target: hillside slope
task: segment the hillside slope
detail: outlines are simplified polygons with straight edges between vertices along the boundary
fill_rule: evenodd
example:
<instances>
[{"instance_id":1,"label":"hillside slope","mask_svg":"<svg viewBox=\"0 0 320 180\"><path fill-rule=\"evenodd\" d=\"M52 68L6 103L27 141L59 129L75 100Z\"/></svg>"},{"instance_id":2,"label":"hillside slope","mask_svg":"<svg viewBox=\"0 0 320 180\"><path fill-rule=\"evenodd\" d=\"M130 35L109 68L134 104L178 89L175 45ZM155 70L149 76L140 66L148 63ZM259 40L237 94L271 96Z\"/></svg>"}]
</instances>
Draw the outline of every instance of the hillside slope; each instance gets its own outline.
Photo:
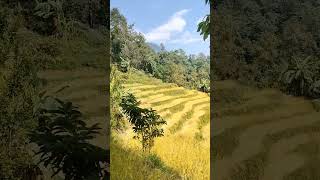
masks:
<instances>
[{"instance_id":1,"label":"hillside slope","mask_svg":"<svg viewBox=\"0 0 320 180\"><path fill-rule=\"evenodd\" d=\"M212 165L215 172L213 178L217 180L255 180L260 179L264 180L301 179L320 179L320 174L316 171L316 167L320 164L319 157L320 153L318 148L320 144L320 124L319 113L315 112L311 103L307 99L284 95L279 91L272 89L266 89L260 90L246 87L232 81L222 81L220 82L215 82L215 102L213 128L211 132L213 159Z\"/></svg>"},{"instance_id":2,"label":"hillside slope","mask_svg":"<svg viewBox=\"0 0 320 180\"><path fill-rule=\"evenodd\" d=\"M104 71L96 69L90 68L84 68L77 70L49 70L39 73L39 76L45 80L47 84L46 83L45 89L50 93L54 92L63 87L65 87L63 90L56 94L57 97L68 100L74 103L84 115L87 120L87 122L90 126L90 124L99 123L101 128L102 128L101 133L92 143L96 145L106 149L109 145L107 134L108 123L106 117L106 104L107 100L106 87L106 75Z\"/></svg>"},{"instance_id":3,"label":"hillside slope","mask_svg":"<svg viewBox=\"0 0 320 180\"><path fill-rule=\"evenodd\" d=\"M144 74L139 72L131 73L124 86L126 91L133 93L141 103L141 107L151 108L157 111L157 113L167 121L167 125L163 126L165 133L165 137L156 138L155 145L152 149L152 153L156 154L166 166L177 172L182 179L209 179L210 165L209 158L210 160L209 125L209 108L210 104L208 95L199 91L191 90L176 86L175 84L163 83L159 80L151 78ZM115 134L121 141L122 147L141 152L141 148L139 142L133 140L133 134L130 127L126 132Z\"/></svg>"}]
</instances>

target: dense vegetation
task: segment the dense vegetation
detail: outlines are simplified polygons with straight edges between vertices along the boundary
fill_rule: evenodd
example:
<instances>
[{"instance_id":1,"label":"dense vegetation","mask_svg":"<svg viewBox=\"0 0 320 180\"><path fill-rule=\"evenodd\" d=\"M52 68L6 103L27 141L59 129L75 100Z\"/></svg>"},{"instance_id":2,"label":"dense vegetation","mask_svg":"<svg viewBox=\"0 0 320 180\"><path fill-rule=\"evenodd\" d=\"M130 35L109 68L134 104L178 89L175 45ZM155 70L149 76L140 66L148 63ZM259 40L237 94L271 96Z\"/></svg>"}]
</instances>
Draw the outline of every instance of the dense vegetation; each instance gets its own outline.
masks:
<instances>
[{"instance_id":1,"label":"dense vegetation","mask_svg":"<svg viewBox=\"0 0 320 180\"><path fill-rule=\"evenodd\" d=\"M96 0L84 1L70 0L72 1L49 0L29 0L27 1L17 0L11 1L0 1L0 114L0 179L18 179L35 178L32 174L39 170L36 160L35 162L32 143L38 141L34 138L30 138L29 133L39 128L40 124L36 117L35 110L39 104L38 93L42 89L45 82L37 76L40 71L44 71L50 69L72 69L84 66L101 67L105 69L106 60L104 59L106 51L105 48L105 41L108 37L108 32L105 9L106 4ZM79 164L72 165L65 161L63 167L63 172L70 175L69 179L75 178L77 179L86 178L85 171L81 171L82 175L79 175ZM50 146L60 140L58 138L50 142L43 135L41 143ZM93 151L102 152L102 150L92 145L89 145ZM95 137L87 131L88 137L84 136L83 139L89 139ZM94 169L97 165L95 162L88 165ZM80 121L76 121L82 125L84 129L89 128ZM53 154L50 158L60 158L58 154ZM67 126L69 123L61 123L60 127ZM70 147L60 147L61 149L54 149L58 151ZM47 161L50 167L54 163L51 161ZM57 168L62 168L61 163ZM80 139L80 144L84 142ZM107 153L104 149L102 153ZM37 175L42 175L39 171ZM91 169L86 166L87 170ZM77 141L73 142L77 145Z\"/></svg>"},{"instance_id":2,"label":"dense vegetation","mask_svg":"<svg viewBox=\"0 0 320 180\"><path fill-rule=\"evenodd\" d=\"M37 119L39 124L37 128L30 133L30 140L38 145L41 149L36 153L41 155L40 162L43 162L45 166L51 165L54 170L52 177L62 171L65 177L65 180L84 179L98 179L103 176L104 170L99 163L107 163L109 158L106 150L97 146L90 144L89 140L93 139L99 132L100 128L98 122L91 126L88 126L84 120L83 115L71 102L65 102L59 99L48 96L41 97L39 105L35 110L35 116Z\"/></svg>"},{"instance_id":3,"label":"dense vegetation","mask_svg":"<svg viewBox=\"0 0 320 180\"><path fill-rule=\"evenodd\" d=\"M165 82L174 83L180 86L209 92L209 57L203 54L195 55L188 55L182 50L167 51L162 44L159 52L155 51L146 41L143 35L134 31L133 25L129 24L124 16L120 13L118 9L111 9L111 24L110 28L111 34L111 51L112 63L116 65L123 72L127 72L129 68L141 70L152 76L162 80Z\"/></svg>"},{"instance_id":4,"label":"dense vegetation","mask_svg":"<svg viewBox=\"0 0 320 180\"><path fill-rule=\"evenodd\" d=\"M157 114L155 110L142 108L139 107L140 103L140 102L136 100L135 96L133 94L129 94L125 96L124 96L120 105L125 113L127 114L129 121L132 125L132 129L137 134L133 137L141 142L143 151L146 152L150 152L151 149L154 145L154 139L158 137L164 136L164 131L161 127L161 125L166 124L166 121L161 118L160 115Z\"/></svg>"},{"instance_id":5,"label":"dense vegetation","mask_svg":"<svg viewBox=\"0 0 320 180\"><path fill-rule=\"evenodd\" d=\"M320 21L320 5L318 1L314 0L303 1L297 0L291 1L271 0L263 1L249 0L231 1L233 0L219 1L212 2L212 6L214 13L211 24L215 24L211 28L214 65L213 71L216 79L231 79L238 80L244 83L260 87L277 87L291 94L319 97L319 75Z\"/></svg>"}]
</instances>

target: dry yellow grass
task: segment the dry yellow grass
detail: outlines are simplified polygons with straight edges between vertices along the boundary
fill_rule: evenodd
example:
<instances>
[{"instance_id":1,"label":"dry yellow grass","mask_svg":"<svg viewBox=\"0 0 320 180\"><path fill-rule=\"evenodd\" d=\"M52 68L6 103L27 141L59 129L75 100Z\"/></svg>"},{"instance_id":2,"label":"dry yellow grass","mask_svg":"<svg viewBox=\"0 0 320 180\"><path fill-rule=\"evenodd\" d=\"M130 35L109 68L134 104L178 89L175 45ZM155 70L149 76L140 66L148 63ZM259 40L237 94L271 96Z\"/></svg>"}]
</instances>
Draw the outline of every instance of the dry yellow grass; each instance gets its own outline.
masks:
<instances>
[{"instance_id":1,"label":"dry yellow grass","mask_svg":"<svg viewBox=\"0 0 320 180\"><path fill-rule=\"evenodd\" d=\"M197 120L203 115L209 112L207 111L209 110L204 110L204 108L209 107L209 103L207 104L205 104L197 106L194 110L196 113L194 113L192 117L189 119L197 119ZM188 119L188 122L186 124L181 130L182 133L191 133L189 132L195 133L197 129L193 127L197 127L197 126L198 121L191 121L193 120L189 121ZM210 132L210 128L203 131L207 134L211 134L208 132ZM208 126L210 123L207 125Z\"/></svg>"},{"instance_id":2,"label":"dry yellow grass","mask_svg":"<svg viewBox=\"0 0 320 180\"><path fill-rule=\"evenodd\" d=\"M208 97L205 97L190 101L189 101L184 105L184 109L183 110L173 114L170 118L170 119L167 124L167 127L170 127L176 123L183 118L184 114L185 114L192 110L194 104L195 104L208 101ZM196 118L189 118L191 119L187 121L195 122L193 121L198 121L199 118L196 115ZM191 126L188 128L190 131L191 134L192 132L192 130L197 129L197 126ZM194 112L197 113L199 112Z\"/></svg>"},{"instance_id":3,"label":"dry yellow grass","mask_svg":"<svg viewBox=\"0 0 320 180\"><path fill-rule=\"evenodd\" d=\"M46 90L50 95L54 95L60 98L69 100L73 102L79 109L84 115L84 119L88 125L92 125L98 122L102 129L99 132L101 133L89 142L100 147L109 149L110 145L109 138L109 133L108 129L109 124L106 119L106 106L107 98L105 90L106 86L105 82L106 76L105 72L101 70L88 68L83 69L72 70L49 70L39 73L39 77L46 80L47 83L43 90ZM45 168L41 165L39 166L44 173L45 179L60 180L65 178L60 177L60 174L52 178L51 176L53 173L50 168ZM69 86L68 87L56 94L50 94L56 91L65 86Z\"/></svg>"},{"instance_id":4,"label":"dry yellow grass","mask_svg":"<svg viewBox=\"0 0 320 180\"><path fill-rule=\"evenodd\" d=\"M311 141L310 134L319 137L320 127L319 112L315 112L310 101L306 98L289 96L275 89L258 89L242 85L234 81L220 81L215 83L215 102L214 106L219 108L214 108L215 122L211 132L212 144L212 163L213 169L220 173L215 173L212 178L218 180L241 180L254 179L265 180L320 179L320 173L318 173L319 158L308 157L311 153L319 155L319 142ZM208 125L203 127L203 131L210 128ZM208 135L204 133L205 138Z\"/></svg>"},{"instance_id":5,"label":"dry yellow grass","mask_svg":"<svg viewBox=\"0 0 320 180\"><path fill-rule=\"evenodd\" d=\"M181 87L167 87L165 83L150 84L150 80L147 86L140 82L132 82L125 85L125 89L129 90L141 100L143 108L144 107L152 108L156 110L163 110L159 114L164 117L164 115L170 115L166 120L168 124L163 127L165 130L165 137L156 138L154 147L152 148L151 152L157 155L166 166L177 172L182 179L209 180L210 178L210 140L209 136L210 132L210 128L207 128L208 124L203 129L206 138L202 140L195 138L195 133L198 132L198 127L199 117L205 113L209 113L209 109L204 110L203 108L209 106L209 96L199 92L185 89ZM132 138L134 134L130 128L126 132L120 133L113 132L113 135L120 139L119 144L123 149L127 149L136 153L137 154L141 153L141 144ZM193 110L194 108L195 110L191 117L188 118L188 123L186 127L182 126L183 133L179 132L172 135L168 129L173 125L184 118L185 114ZM133 179L141 179L141 175L146 172L145 177L150 177L147 179L156 179L159 177L152 171L149 173L143 170L146 167L141 167L141 169L136 171L131 171ZM135 166L135 162L129 162L126 160L125 166ZM113 180L117 176L124 177L118 173L110 176ZM155 84L158 88L152 89L143 89L148 87L152 88ZM173 110L170 108L176 108L178 107L182 109ZM158 178L163 180L167 177L165 176ZM152 106L152 103L156 103L158 106ZM180 90L181 93L172 91ZM199 111L201 111L201 115L198 115ZM174 92L169 95L165 93L169 93ZM116 166L111 162L112 166ZM121 167L120 163L118 167ZM113 151L111 147L111 152Z\"/></svg>"},{"instance_id":6,"label":"dry yellow grass","mask_svg":"<svg viewBox=\"0 0 320 180\"><path fill-rule=\"evenodd\" d=\"M206 139L202 141L198 141L194 138L192 134L185 134L183 135L167 135L163 137L156 139L155 144L151 152L157 154L166 165L170 167L174 170L178 172L182 179L196 179L210 180L210 140ZM123 144L122 144L125 149L130 149L136 152L141 152L141 144L137 141L132 139L133 133L130 132L122 136ZM141 172L134 172L139 174L143 172Z\"/></svg>"},{"instance_id":7,"label":"dry yellow grass","mask_svg":"<svg viewBox=\"0 0 320 180\"><path fill-rule=\"evenodd\" d=\"M154 180L162 179L165 180L174 180L179 179L177 175L173 173L164 172L159 169L152 168L147 165L144 159L145 158L141 151L137 149L121 146L119 142L112 141L111 146L111 160L110 164L111 164L110 170L111 174L111 179L114 180L145 180L143 179Z\"/></svg>"}]
</instances>

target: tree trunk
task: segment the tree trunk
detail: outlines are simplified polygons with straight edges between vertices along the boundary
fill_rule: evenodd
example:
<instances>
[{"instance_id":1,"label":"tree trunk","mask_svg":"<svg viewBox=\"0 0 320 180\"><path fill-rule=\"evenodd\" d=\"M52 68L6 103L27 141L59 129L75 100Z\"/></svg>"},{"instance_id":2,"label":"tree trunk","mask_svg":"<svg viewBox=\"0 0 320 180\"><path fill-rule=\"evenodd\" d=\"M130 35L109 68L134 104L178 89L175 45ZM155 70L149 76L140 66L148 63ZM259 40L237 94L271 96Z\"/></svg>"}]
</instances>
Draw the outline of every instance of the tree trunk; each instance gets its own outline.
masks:
<instances>
[{"instance_id":1,"label":"tree trunk","mask_svg":"<svg viewBox=\"0 0 320 180\"><path fill-rule=\"evenodd\" d=\"M57 17L53 17L53 34L56 35L58 34L59 30L58 26L59 26L58 18Z\"/></svg>"},{"instance_id":2,"label":"tree trunk","mask_svg":"<svg viewBox=\"0 0 320 180\"><path fill-rule=\"evenodd\" d=\"M101 0L102 2L103 8L105 12L106 16L106 21L107 21L106 25L109 31L110 29L110 10L109 6L110 8L110 4L109 0Z\"/></svg>"},{"instance_id":3,"label":"tree trunk","mask_svg":"<svg viewBox=\"0 0 320 180\"><path fill-rule=\"evenodd\" d=\"M90 28L93 28L93 15L92 10L93 12L92 7L92 0L89 0L89 17L88 21L89 21Z\"/></svg>"}]
</instances>

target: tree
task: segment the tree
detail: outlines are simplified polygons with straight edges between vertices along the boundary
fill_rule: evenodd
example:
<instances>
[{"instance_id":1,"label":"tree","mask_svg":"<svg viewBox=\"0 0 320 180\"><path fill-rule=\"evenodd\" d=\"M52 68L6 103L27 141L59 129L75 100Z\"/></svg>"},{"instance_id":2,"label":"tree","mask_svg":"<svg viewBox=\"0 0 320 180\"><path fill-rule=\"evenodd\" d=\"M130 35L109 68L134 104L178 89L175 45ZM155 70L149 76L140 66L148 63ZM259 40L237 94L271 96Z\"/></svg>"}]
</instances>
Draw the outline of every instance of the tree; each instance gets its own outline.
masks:
<instances>
[{"instance_id":1,"label":"tree","mask_svg":"<svg viewBox=\"0 0 320 180\"><path fill-rule=\"evenodd\" d=\"M89 10L88 19L88 24L89 24L92 29L93 27L93 6L92 8L93 5L92 0L89 0L88 3Z\"/></svg>"},{"instance_id":2,"label":"tree","mask_svg":"<svg viewBox=\"0 0 320 180\"><path fill-rule=\"evenodd\" d=\"M185 52L181 49L178 50L166 51L164 45L160 43L160 51L156 52L149 46L142 34L134 31L133 29L133 25L128 25L126 18L122 15L120 13L118 9L113 9L111 12L111 54L114 64L116 64L119 70L127 73L128 67L143 71L148 74L167 82L178 84L178 85L190 88L198 89L198 84L204 79L209 80L210 62L209 57L202 54L192 59L189 59ZM192 74L196 77L191 77Z\"/></svg>"},{"instance_id":3,"label":"tree","mask_svg":"<svg viewBox=\"0 0 320 180\"><path fill-rule=\"evenodd\" d=\"M210 34L210 15L206 15L203 21L198 24L198 27L197 31L200 32L200 35L203 35L203 40L206 40Z\"/></svg>"},{"instance_id":4,"label":"tree","mask_svg":"<svg viewBox=\"0 0 320 180\"><path fill-rule=\"evenodd\" d=\"M203 35L203 39L206 40L210 34L210 15L211 14L207 15L203 18L203 21L198 24L198 28L197 31L200 32L200 35ZM206 5L207 4L211 4L211 1L207 0L205 0Z\"/></svg>"},{"instance_id":5,"label":"tree","mask_svg":"<svg viewBox=\"0 0 320 180\"><path fill-rule=\"evenodd\" d=\"M129 68L130 64L129 66L129 61L124 59L121 57L120 56L121 61L119 67L122 73L123 72L128 72Z\"/></svg>"},{"instance_id":6,"label":"tree","mask_svg":"<svg viewBox=\"0 0 320 180\"><path fill-rule=\"evenodd\" d=\"M49 1L41 2L36 1L37 3L36 7L35 8L35 15L51 23L52 27L51 33L55 34L59 32L61 29L61 24L64 18L63 5L63 3L59 0L47 0Z\"/></svg>"},{"instance_id":7,"label":"tree","mask_svg":"<svg viewBox=\"0 0 320 180\"><path fill-rule=\"evenodd\" d=\"M137 134L133 137L141 141L143 152L148 151L149 153L154 144L154 140L156 137L160 137L164 135L164 131L160 127L161 125L166 124L166 120L165 122L158 114L156 114L155 110L149 109L144 109L139 107L140 102L138 102L132 94L128 94L122 98L121 106L125 114L127 114L129 122L133 125L133 131Z\"/></svg>"},{"instance_id":8,"label":"tree","mask_svg":"<svg viewBox=\"0 0 320 180\"><path fill-rule=\"evenodd\" d=\"M315 98L319 98L320 96L320 80L317 80L311 84L309 88L309 92L308 92L311 97Z\"/></svg>"},{"instance_id":9,"label":"tree","mask_svg":"<svg viewBox=\"0 0 320 180\"><path fill-rule=\"evenodd\" d=\"M122 98L123 92L124 94L122 85L124 77L123 78L123 74L120 73L115 65L112 65L111 69L110 78L110 102L112 102L111 105L111 127L112 129L121 130L125 127L123 114L122 114L120 105Z\"/></svg>"},{"instance_id":10,"label":"tree","mask_svg":"<svg viewBox=\"0 0 320 180\"><path fill-rule=\"evenodd\" d=\"M90 139L94 138L100 128L96 124L89 126L83 121L81 112L70 102L66 102L56 98L51 98L42 94L41 97L42 98L41 105L35 110L35 116L39 121L38 127L30 133L30 138L31 142L36 143L41 149L35 154L40 155L40 162L44 163L45 167L51 166L54 171L53 177L61 171L63 172L66 180L97 179L103 176L105 172L100 163L109 163L108 151L97 146L93 145L88 142Z\"/></svg>"},{"instance_id":11,"label":"tree","mask_svg":"<svg viewBox=\"0 0 320 180\"><path fill-rule=\"evenodd\" d=\"M166 51L165 47L163 43L160 43L160 51Z\"/></svg>"},{"instance_id":12,"label":"tree","mask_svg":"<svg viewBox=\"0 0 320 180\"><path fill-rule=\"evenodd\" d=\"M243 83L261 87L280 87L276 80L279 78L281 61L285 61L290 64L291 57L307 57L305 56L319 57L320 47L318 42L320 41L319 30L320 24L318 20L320 16L319 10L320 4L313 0L309 1L300 1L296 0L283 2L284 1L261 1L249 0L245 1L223 0L216 0L211 3L214 16L211 16L211 22L215 26L210 28L212 35L212 41L211 48L215 52L211 58L214 59L215 66L214 67L219 79L232 79L241 81Z\"/></svg>"},{"instance_id":13,"label":"tree","mask_svg":"<svg viewBox=\"0 0 320 180\"><path fill-rule=\"evenodd\" d=\"M288 65L289 64L286 64L284 69L282 73L281 72L280 80L285 84L288 86L288 90L296 95L305 95L305 93L307 93L306 89L311 85L313 81L314 75L315 74L313 69L315 64L312 60L311 62L311 58L310 56L304 59L293 58L292 63Z\"/></svg>"},{"instance_id":14,"label":"tree","mask_svg":"<svg viewBox=\"0 0 320 180\"><path fill-rule=\"evenodd\" d=\"M122 50L124 47L124 46L126 39L128 39L129 30L128 25L126 19L123 15L121 15L118 9L115 8L111 10L110 20L111 19L110 25L110 29L111 39L110 37L111 43L111 55L113 62L111 63L120 63L121 61L120 57L122 56Z\"/></svg>"}]
</instances>

